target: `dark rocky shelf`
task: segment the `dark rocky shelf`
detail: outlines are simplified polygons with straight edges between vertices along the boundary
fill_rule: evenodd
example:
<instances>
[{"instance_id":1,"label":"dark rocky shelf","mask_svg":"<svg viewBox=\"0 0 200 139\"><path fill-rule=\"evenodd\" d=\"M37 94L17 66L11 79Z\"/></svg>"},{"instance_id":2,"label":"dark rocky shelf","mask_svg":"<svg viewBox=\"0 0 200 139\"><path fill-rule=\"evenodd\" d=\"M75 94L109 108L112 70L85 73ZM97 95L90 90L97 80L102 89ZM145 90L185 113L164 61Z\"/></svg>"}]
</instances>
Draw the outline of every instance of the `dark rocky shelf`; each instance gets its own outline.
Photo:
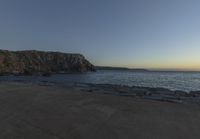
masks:
<instances>
[{"instance_id":1,"label":"dark rocky shelf","mask_svg":"<svg viewBox=\"0 0 200 139\"><path fill-rule=\"evenodd\" d=\"M200 91L193 91L187 92L179 90L177 90L173 91L165 88L159 88L141 87L133 86L133 87L117 85L105 84L87 84L83 83L85 84L77 84L75 85L76 89L77 87L84 90L89 92L93 92L97 93L98 92L102 94L113 95L131 97L145 99L157 101L170 102L175 103L194 104L200 104Z\"/></svg>"}]
</instances>

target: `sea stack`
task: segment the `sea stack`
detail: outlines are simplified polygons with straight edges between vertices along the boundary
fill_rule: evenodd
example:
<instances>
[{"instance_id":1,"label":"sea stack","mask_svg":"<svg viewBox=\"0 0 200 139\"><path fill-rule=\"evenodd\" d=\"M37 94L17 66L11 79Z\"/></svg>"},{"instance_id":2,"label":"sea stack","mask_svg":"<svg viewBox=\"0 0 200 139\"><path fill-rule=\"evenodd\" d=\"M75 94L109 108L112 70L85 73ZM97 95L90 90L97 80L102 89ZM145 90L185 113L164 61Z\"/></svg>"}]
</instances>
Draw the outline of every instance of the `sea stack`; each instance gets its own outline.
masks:
<instances>
[{"instance_id":1,"label":"sea stack","mask_svg":"<svg viewBox=\"0 0 200 139\"><path fill-rule=\"evenodd\" d=\"M62 73L84 72L91 71L95 71L95 67L87 60L86 60L84 56L80 54L73 54L57 52L48 52L31 50L27 51L14 51L0 50L0 74L2 75L7 74L24 75L41 74Z\"/></svg>"}]
</instances>

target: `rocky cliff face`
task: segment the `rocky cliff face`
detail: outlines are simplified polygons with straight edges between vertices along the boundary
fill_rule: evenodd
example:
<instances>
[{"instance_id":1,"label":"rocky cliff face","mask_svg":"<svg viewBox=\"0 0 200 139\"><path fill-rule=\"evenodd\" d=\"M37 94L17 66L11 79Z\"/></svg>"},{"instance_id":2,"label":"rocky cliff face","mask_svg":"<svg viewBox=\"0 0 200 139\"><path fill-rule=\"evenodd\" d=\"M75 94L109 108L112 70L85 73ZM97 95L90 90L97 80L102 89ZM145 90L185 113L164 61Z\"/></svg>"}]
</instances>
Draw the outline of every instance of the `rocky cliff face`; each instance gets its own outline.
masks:
<instances>
[{"instance_id":1,"label":"rocky cliff face","mask_svg":"<svg viewBox=\"0 0 200 139\"><path fill-rule=\"evenodd\" d=\"M80 72L95 71L94 67L90 62L85 59L83 55L79 54L69 54L57 52L52 52L32 51L12 51L0 50L0 74L23 74L52 73L61 73Z\"/></svg>"}]
</instances>

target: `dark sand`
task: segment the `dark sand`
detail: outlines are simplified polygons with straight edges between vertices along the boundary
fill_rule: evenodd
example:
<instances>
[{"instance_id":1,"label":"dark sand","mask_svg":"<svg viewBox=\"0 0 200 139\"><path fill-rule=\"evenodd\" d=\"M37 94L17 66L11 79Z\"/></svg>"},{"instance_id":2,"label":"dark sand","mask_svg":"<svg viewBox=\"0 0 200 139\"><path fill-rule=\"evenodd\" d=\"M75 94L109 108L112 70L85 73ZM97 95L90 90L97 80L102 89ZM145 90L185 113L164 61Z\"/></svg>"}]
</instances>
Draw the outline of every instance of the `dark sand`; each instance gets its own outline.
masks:
<instances>
[{"instance_id":1,"label":"dark sand","mask_svg":"<svg viewBox=\"0 0 200 139\"><path fill-rule=\"evenodd\" d=\"M0 83L0 139L200 139L200 106L196 104L183 104L164 102L121 96L100 94L93 91L92 92L82 91L76 88L64 88L52 86L43 86L19 83Z\"/></svg>"}]
</instances>

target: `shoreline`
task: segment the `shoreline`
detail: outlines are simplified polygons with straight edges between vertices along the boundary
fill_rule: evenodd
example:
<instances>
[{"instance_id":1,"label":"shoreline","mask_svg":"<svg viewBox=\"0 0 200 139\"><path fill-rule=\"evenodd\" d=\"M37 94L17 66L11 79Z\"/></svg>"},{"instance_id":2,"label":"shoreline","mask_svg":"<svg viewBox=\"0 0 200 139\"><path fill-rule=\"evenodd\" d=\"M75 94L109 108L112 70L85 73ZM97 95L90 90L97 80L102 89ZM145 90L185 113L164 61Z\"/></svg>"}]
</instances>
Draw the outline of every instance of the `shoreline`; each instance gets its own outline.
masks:
<instances>
[{"instance_id":1,"label":"shoreline","mask_svg":"<svg viewBox=\"0 0 200 139\"><path fill-rule=\"evenodd\" d=\"M133 97L141 99L145 99L157 101L171 102L174 103L183 103L187 104L189 103L196 104L200 104L200 91L193 91L187 92L179 90L172 91L172 90L165 88L159 88L143 87L133 86L131 87L123 85L102 84L96 84L84 83L80 83L82 84L77 84L74 86L80 88L83 90L90 92L103 92L102 94L116 95L119 96Z\"/></svg>"},{"instance_id":2,"label":"shoreline","mask_svg":"<svg viewBox=\"0 0 200 139\"><path fill-rule=\"evenodd\" d=\"M167 102L173 103L188 104L200 104L200 91L192 91L188 92L180 90L172 90L165 88L161 88L157 87L157 88L148 87L132 86L132 87L124 85L106 84L100 84L84 83L80 83L60 84L59 84L55 82L44 81L46 80L37 82L17 81L7 81L7 83L11 83L30 84L42 86L53 86L58 88L62 88L66 89L71 88L77 89L77 90L91 93L95 93L99 94L108 95L122 96L134 98L144 99L156 101Z\"/></svg>"}]
</instances>

